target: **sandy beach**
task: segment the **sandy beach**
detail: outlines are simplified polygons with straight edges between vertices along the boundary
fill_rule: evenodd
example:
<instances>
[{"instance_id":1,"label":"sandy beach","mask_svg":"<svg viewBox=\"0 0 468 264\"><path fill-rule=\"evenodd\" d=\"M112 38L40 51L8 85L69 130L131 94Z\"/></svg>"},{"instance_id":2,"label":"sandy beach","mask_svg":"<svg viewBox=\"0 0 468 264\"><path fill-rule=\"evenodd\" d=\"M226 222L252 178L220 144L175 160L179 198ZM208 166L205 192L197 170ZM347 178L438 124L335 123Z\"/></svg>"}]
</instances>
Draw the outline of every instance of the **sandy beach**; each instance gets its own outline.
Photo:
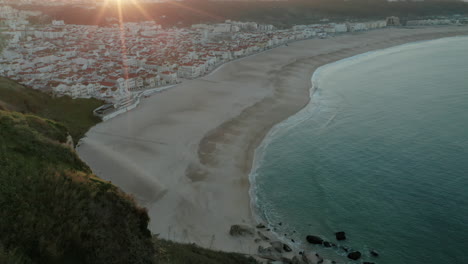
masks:
<instances>
[{"instance_id":1,"label":"sandy beach","mask_svg":"<svg viewBox=\"0 0 468 264\"><path fill-rule=\"evenodd\" d=\"M319 66L358 54L411 42L460 35L468 35L468 26L458 27L412 28L391 28L359 33L350 33L326 39L314 39L297 42L226 64L212 74L195 80L186 81L171 89L144 99L136 109L93 127L88 133L77 150L80 156L92 169L96 175L115 184L135 196L140 203L147 208L151 219L149 227L152 232L164 238L187 243L192 242L208 248L252 254L257 253L258 244L253 241L258 236L230 237L229 230L232 224L256 225L251 208L249 175L255 150L272 127L302 109L309 101L312 74Z\"/></svg>"}]
</instances>

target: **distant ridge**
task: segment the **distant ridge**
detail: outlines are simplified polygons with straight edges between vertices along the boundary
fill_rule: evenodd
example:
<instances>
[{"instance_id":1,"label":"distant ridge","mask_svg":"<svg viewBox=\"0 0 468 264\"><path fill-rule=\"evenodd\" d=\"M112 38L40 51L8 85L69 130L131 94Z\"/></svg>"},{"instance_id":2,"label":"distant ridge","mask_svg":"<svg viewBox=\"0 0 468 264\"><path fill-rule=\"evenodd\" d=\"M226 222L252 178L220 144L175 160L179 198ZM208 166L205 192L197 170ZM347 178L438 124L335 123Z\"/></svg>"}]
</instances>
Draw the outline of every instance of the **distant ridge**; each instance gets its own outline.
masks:
<instances>
[{"instance_id":1,"label":"distant ridge","mask_svg":"<svg viewBox=\"0 0 468 264\"><path fill-rule=\"evenodd\" d=\"M76 143L89 129L89 128L100 122L99 118L94 116L92 112L97 107L101 106L104 102L96 99L73 99L69 97L54 97L50 94L44 93L21 85L12 80L0 76L0 109L14 111L29 114L33 114L56 121L63 123L70 133Z\"/></svg>"}]
</instances>

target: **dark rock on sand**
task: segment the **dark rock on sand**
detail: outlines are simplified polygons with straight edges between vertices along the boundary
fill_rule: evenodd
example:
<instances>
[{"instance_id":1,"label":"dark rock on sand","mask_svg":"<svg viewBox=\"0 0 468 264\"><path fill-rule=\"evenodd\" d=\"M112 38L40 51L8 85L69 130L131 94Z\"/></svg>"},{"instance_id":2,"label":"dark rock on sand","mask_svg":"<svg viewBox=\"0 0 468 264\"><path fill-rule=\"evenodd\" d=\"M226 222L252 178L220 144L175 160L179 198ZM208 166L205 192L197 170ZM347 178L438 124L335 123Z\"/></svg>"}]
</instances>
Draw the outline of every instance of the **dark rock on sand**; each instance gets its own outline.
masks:
<instances>
[{"instance_id":1,"label":"dark rock on sand","mask_svg":"<svg viewBox=\"0 0 468 264\"><path fill-rule=\"evenodd\" d=\"M292 264L300 264L301 263L300 259L296 256L295 255L292 259Z\"/></svg>"},{"instance_id":2,"label":"dark rock on sand","mask_svg":"<svg viewBox=\"0 0 468 264\"><path fill-rule=\"evenodd\" d=\"M341 231L339 232L337 232L335 233L336 239L340 241L341 240L346 240L346 236L345 232Z\"/></svg>"},{"instance_id":3,"label":"dark rock on sand","mask_svg":"<svg viewBox=\"0 0 468 264\"><path fill-rule=\"evenodd\" d=\"M373 262L363 262L363 264L376 264Z\"/></svg>"},{"instance_id":4,"label":"dark rock on sand","mask_svg":"<svg viewBox=\"0 0 468 264\"><path fill-rule=\"evenodd\" d=\"M282 253L283 247L283 243L279 241L272 241L274 242L270 242L270 244L277 252Z\"/></svg>"},{"instance_id":5,"label":"dark rock on sand","mask_svg":"<svg viewBox=\"0 0 468 264\"><path fill-rule=\"evenodd\" d=\"M309 253L305 253L305 251L302 255L302 261L307 264L311 264L316 262L316 257Z\"/></svg>"},{"instance_id":6,"label":"dark rock on sand","mask_svg":"<svg viewBox=\"0 0 468 264\"><path fill-rule=\"evenodd\" d=\"M350 253L347 255L348 258L353 260L357 260L361 257L361 253L359 251L355 251Z\"/></svg>"},{"instance_id":7,"label":"dark rock on sand","mask_svg":"<svg viewBox=\"0 0 468 264\"><path fill-rule=\"evenodd\" d=\"M276 251L273 247L264 248L261 246L259 246L258 249L258 253L260 257L266 259L274 261L280 260L282 257L280 253Z\"/></svg>"},{"instance_id":8,"label":"dark rock on sand","mask_svg":"<svg viewBox=\"0 0 468 264\"><path fill-rule=\"evenodd\" d=\"M323 263L323 258L317 253L315 253L315 255L317 258L317 263Z\"/></svg>"},{"instance_id":9,"label":"dark rock on sand","mask_svg":"<svg viewBox=\"0 0 468 264\"><path fill-rule=\"evenodd\" d=\"M291 252L292 250L287 244L283 244L283 250L286 252Z\"/></svg>"},{"instance_id":10,"label":"dark rock on sand","mask_svg":"<svg viewBox=\"0 0 468 264\"><path fill-rule=\"evenodd\" d=\"M257 225L256 228L261 229L265 228L266 226L263 224L261 223Z\"/></svg>"},{"instance_id":11,"label":"dark rock on sand","mask_svg":"<svg viewBox=\"0 0 468 264\"><path fill-rule=\"evenodd\" d=\"M373 257L378 257L379 255L379 253L377 251L373 250L370 251L370 252Z\"/></svg>"},{"instance_id":12,"label":"dark rock on sand","mask_svg":"<svg viewBox=\"0 0 468 264\"><path fill-rule=\"evenodd\" d=\"M269 238L259 231L256 233L259 235L260 239L265 240L269 240Z\"/></svg>"},{"instance_id":13,"label":"dark rock on sand","mask_svg":"<svg viewBox=\"0 0 468 264\"><path fill-rule=\"evenodd\" d=\"M323 239L317 236L312 235L308 235L306 238L307 241L312 244L321 244L323 243Z\"/></svg>"},{"instance_id":14,"label":"dark rock on sand","mask_svg":"<svg viewBox=\"0 0 468 264\"><path fill-rule=\"evenodd\" d=\"M307 257L310 262L311 263L315 264L315 263L319 264L324 262L323 256L322 258L318 253L315 253L315 261L313 257L310 256L312 255L308 255Z\"/></svg>"},{"instance_id":15,"label":"dark rock on sand","mask_svg":"<svg viewBox=\"0 0 468 264\"><path fill-rule=\"evenodd\" d=\"M330 242L326 241L323 242L324 247L328 247L326 248L332 247L332 244Z\"/></svg>"},{"instance_id":16,"label":"dark rock on sand","mask_svg":"<svg viewBox=\"0 0 468 264\"><path fill-rule=\"evenodd\" d=\"M250 227L243 225L232 225L229 232L231 236L238 236L253 235L254 233L254 231Z\"/></svg>"}]
</instances>

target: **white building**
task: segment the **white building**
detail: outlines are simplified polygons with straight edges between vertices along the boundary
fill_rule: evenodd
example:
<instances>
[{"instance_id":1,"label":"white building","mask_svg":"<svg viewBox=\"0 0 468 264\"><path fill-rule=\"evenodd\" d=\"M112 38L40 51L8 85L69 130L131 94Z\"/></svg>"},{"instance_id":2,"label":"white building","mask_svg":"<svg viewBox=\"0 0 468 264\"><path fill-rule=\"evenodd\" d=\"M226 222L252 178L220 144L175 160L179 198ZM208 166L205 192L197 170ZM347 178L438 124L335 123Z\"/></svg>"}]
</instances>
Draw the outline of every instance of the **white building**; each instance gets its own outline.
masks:
<instances>
[{"instance_id":1,"label":"white building","mask_svg":"<svg viewBox=\"0 0 468 264\"><path fill-rule=\"evenodd\" d=\"M52 23L53 26L65 26L65 22L62 20L53 20Z\"/></svg>"},{"instance_id":2,"label":"white building","mask_svg":"<svg viewBox=\"0 0 468 264\"><path fill-rule=\"evenodd\" d=\"M162 85L163 84L174 84L178 82L177 73L175 72L169 71L165 71L160 74L163 81Z\"/></svg>"}]
</instances>

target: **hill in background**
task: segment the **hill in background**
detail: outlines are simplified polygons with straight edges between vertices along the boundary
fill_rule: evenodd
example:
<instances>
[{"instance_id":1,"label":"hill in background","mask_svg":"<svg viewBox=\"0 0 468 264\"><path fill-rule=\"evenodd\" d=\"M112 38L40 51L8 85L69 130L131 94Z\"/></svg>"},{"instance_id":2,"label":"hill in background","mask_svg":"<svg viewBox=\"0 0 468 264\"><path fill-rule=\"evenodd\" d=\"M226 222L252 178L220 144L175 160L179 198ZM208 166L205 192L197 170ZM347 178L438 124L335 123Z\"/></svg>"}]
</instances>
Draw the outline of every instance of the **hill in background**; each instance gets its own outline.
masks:
<instances>
[{"instance_id":1,"label":"hill in background","mask_svg":"<svg viewBox=\"0 0 468 264\"><path fill-rule=\"evenodd\" d=\"M67 96L61 97L53 97L52 95L26 87L6 78L0 77L0 110L8 110L28 114L32 114L56 121L62 123L67 129L74 140L76 142L93 126L101 121L98 117L94 116L92 111L103 104L105 102L95 99L73 99Z\"/></svg>"},{"instance_id":2,"label":"hill in background","mask_svg":"<svg viewBox=\"0 0 468 264\"><path fill-rule=\"evenodd\" d=\"M287 28L295 25L319 23L323 19L329 19L333 21L383 19L389 16L399 16L403 21L420 18L443 15L468 14L468 3L456 0L395 1L390 2L386 0L300 0L278 1L220 1L198 0L188 0L184 1L173 1L158 3L141 3L135 6L134 1L122 1L125 5L123 9L122 18L124 22L135 22L149 20L153 20L166 27L182 27L200 23L218 23L228 19L244 21L254 21L267 24L272 24L280 28ZM119 10L116 4L111 4L93 9L70 6L45 7L41 6L18 6L16 8L42 11L50 20L55 19L64 20L68 24L97 25L106 25L109 18L114 18L114 23L119 17Z\"/></svg>"}]
</instances>

